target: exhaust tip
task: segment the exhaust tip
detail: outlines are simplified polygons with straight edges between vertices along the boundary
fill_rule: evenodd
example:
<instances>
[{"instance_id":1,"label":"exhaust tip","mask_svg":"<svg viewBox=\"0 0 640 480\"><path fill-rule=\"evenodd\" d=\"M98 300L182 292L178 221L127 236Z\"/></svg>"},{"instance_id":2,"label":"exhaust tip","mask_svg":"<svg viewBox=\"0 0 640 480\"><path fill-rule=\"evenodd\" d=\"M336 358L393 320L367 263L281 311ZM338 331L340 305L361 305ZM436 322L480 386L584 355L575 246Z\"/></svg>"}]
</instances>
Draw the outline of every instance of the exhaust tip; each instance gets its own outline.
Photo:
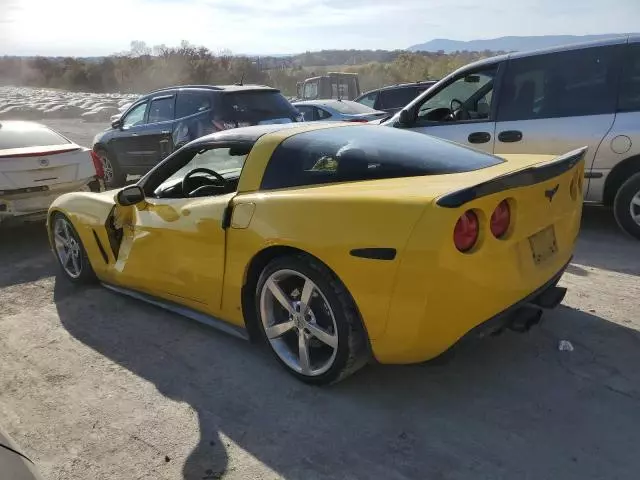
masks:
<instances>
[{"instance_id":1,"label":"exhaust tip","mask_svg":"<svg viewBox=\"0 0 640 480\"><path fill-rule=\"evenodd\" d=\"M513 320L509 323L508 328L515 332L522 333L526 332L533 326L540 322L543 312L541 308L530 306L525 306L515 312L514 315Z\"/></svg>"}]
</instances>

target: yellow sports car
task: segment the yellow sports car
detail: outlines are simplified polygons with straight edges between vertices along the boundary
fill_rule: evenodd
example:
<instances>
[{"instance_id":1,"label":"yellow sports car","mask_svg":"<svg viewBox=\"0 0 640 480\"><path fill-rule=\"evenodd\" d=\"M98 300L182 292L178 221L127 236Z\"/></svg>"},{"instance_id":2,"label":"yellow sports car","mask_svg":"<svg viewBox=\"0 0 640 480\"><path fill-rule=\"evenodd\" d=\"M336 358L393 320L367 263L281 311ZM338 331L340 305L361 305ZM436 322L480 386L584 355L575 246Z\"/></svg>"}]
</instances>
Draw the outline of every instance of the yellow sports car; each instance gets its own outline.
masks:
<instances>
[{"instance_id":1,"label":"yellow sports car","mask_svg":"<svg viewBox=\"0 0 640 480\"><path fill-rule=\"evenodd\" d=\"M373 359L383 363L414 363L437 357L466 335L481 335L509 327L522 331L538 321L543 309L557 306L566 292L556 285L571 257L581 221L584 148L557 158L519 155L504 159L427 136L373 125L295 124L249 127L219 132L193 141L164 160L137 183L114 192L64 194L52 204L47 221L50 241L65 276L73 282L99 281L111 288L246 338L264 338L281 364L299 379L316 385L339 381Z\"/></svg>"}]
</instances>

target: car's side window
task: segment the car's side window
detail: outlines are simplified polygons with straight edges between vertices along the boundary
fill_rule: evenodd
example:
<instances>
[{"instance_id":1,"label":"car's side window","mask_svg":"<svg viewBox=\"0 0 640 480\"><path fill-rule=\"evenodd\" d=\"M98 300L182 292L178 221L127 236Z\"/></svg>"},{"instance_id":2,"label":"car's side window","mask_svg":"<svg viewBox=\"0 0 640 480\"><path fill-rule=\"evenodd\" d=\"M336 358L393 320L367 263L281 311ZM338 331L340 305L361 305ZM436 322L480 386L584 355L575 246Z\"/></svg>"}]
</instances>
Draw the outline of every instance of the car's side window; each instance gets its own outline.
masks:
<instances>
[{"instance_id":1,"label":"car's side window","mask_svg":"<svg viewBox=\"0 0 640 480\"><path fill-rule=\"evenodd\" d=\"M224 176L229 176L229 185L237 186L237 179L248 154L251 149L251 145L244 145L237 146L191 149L183 151L169 159L154 170L144 184L145 193L150 196L162 198L186 198L190 192L181 192L181 181L189 172L203 168L217 173ZM213 176L205 172L198 172L191 183L193 189L203 186L221 186L220 182ZM201 196L215 195L221 192L215 188Z\"/></svg>"},{"instance_id":2,"label":"car's side window","mask_svg":"<svg viewBox=\"0 0 640 480\"><path fill-rule=\"evenodd\" d=\"M147 123L151 124L173 120L174 118L175 95L171 95L153 99L150 105L148 119Z\"/></svg>"},{"instance_id":3,"label":"car's side window","mask_svg":"<svg viewBox=\"0 0 640 480\"><path fill-rule=\"evenodd\" d=\"M433 95L425 99L423 103L419 105L417 117L419 121L444 121L448 122L463 121L488 121L491 112L492 93L497 72L497 65L493 65L484 69L472 72L468 72L455 79Z\"/></svg>"},{"instance_id":4,"label":"car's side window","mask_svg":"<svg viewBox=\"0 0 640 480\"><path fill-rule=\"evenodd\" d=\"M631 111L640 111L640 43L629 45L626 50L625 58L623 64L623 71L619 89L618 111L622 112Z\"/></svg>"},{"instance_id":5,"label":"car's side window","mask_svg":"<svg viewBox=\"0 0 640 480\"><path fill-rule=\"evenodd\" d=\"M209 92L197 91L180 91L178 94L176 106L176 113L175 117L178 119L186 117L206 111L210 110L212 108L211 101L211 95Z\"/></svg>"},{"instance_id":6,"label":"car's side window","mask_svg":"<svg viewBox=\"0 0 640 480\"><path fill-rule=\"evenodd\" d=\"M604 46L513 59L509 61L501 89L498 116L498 121L509 121L604 114L614 112L616 100L616 86L618 77L617 46Z\"/></svg>"},{"instance_id":7,"label":"car's side window","mask_svg":"<svg viewBox=\"0 0 640 480\"><path fill-rule=\"evenodd\" d=\"M380 96L380 101L378 107L384 109L402 108L412 101L418 94L417 88L413 87L404 87L400 88L395 88L381 91Z\"/></svg>"},{"instance_id":8,"label":"car's side window","mask_svg":"<svg viewBox=\"0 0 640 480\"><path fill-rule=\"evenodd\" d=\"M316 107L314 110L315 110L315 115L318 121L319 120L325 120L331 118L332 115L324 109Z\"/></svg>"},{"instance_id":9,"label":"car's side window","mask_svg":"<svg viewBox=\"0 0 640 480\"><path fill-rule=\"evenodd\" d=\"M145 116L148 104L148 102L145 102L133 108L124 118L122 124L122 129L127 129L136 126L143 125L145 122Z\"/></svg>"},{"instance_id":10,"label":"car's side window","mask_svg":"<svg viewBox=\"0 0 640 480\"><path fill-rule=\"evenodd\" d=\"M303 115L303 120L307 122L314 121L313 114L313 108L309 106L303 105L298 105L300 106L296 106L297 110Z\"/></svg>"},{"instance_id":11,"label":"car's side window","mask_svg":"<svg viewBox=\"0 0 640 480\"><path fill-rule=\"evenodd\" d=\"M368 94L364 96L357 100L357 102L362 104L371 108L374 108L375 103L378 96L378 92L377 91Z\"/></svg>"}]
</instances>

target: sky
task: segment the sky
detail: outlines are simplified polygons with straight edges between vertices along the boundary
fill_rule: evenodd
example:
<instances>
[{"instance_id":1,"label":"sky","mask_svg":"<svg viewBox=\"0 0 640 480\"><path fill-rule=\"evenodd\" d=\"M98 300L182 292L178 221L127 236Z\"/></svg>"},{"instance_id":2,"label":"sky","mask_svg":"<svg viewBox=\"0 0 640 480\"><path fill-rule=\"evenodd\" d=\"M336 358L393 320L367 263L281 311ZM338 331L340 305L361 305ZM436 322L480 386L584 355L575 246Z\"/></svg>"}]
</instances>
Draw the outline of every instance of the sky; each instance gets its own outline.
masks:
<instances>
[{"instance_id":1,"label":"sky","mask_svg":"<svg viewBox=\"0 0 640 480\"><path fill-rule=\"evenodd\" d=\"M174 46L185 40L192 44L205 46L215 52L225 50L238 54L283 54L326 49L400 49L436 38L471 40L512 35L589 34L635 32L640 30L640 0L100 0L0 0L0 54L29 55L101 56L128 50L131 40L142 40L150 46L162 44Z\"/></svg>"}]
</instances>

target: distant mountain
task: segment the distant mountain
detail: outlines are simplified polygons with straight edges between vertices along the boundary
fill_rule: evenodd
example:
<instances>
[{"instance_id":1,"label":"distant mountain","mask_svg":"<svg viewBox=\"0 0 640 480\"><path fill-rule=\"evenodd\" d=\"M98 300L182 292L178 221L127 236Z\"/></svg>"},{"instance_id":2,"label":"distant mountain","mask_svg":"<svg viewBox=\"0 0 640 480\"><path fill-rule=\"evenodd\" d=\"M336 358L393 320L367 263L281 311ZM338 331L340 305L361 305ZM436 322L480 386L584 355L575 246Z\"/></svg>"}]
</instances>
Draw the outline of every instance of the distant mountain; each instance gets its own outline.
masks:
<instances>
[{"instance_id":1,"label":"distant mountain","mask_svg":"<svg viewBox=\"0 0 640 480\"><path fill-rule=\"evenodd\" d=\"M461 41L446 39L435 39L425 43L411 46L406 50L413 51L427 51L434 52L443 51L447 53L458 51L482 51L487 50L494 51L518 51L531 50L575 43L597 40L625 35L619 33L617 34L585 35L585 36L561 35L537 36L510 36L491 39L486 39L467 41Z\"/></svg>"}]
</instances>

